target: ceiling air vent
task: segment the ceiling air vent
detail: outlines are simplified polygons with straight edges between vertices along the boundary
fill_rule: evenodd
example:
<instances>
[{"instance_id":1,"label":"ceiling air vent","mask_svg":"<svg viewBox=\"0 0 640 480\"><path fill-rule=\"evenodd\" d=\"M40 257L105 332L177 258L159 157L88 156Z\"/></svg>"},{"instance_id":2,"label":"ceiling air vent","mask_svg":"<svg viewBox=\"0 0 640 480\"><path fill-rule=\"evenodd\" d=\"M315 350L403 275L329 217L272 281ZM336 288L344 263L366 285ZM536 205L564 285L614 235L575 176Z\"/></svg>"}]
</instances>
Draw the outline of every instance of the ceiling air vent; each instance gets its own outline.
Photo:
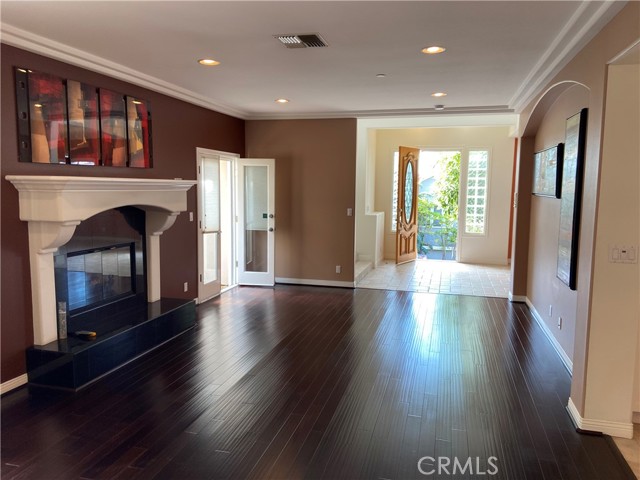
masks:
<instances>
[{"instance_id":1,"label":"ceiling air vent","mask_svg":"<svg viewBox=\"0 0 640 480\"><path fill-rule=\"evenodd\" d=\"M327 43L321 38L319 34L292 34L290 35L278 35L274 36L287 48L309 48L328 47Z\"/></svg>"}]
</instances>

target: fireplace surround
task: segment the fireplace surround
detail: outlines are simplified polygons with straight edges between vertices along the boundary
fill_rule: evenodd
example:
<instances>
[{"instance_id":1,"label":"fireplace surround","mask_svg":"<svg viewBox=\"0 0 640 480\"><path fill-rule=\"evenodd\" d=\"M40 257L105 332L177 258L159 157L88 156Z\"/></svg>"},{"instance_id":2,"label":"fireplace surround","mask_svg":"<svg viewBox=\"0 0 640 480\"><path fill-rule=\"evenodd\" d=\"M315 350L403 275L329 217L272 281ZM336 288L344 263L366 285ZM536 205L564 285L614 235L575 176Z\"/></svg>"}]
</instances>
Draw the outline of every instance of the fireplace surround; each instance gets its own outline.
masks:
<instances>
[{"instance_id":1,"label":"fireplace surround","mask_svg":"<svg viewBox=\"0 0 640 480\"><path fill-rule=\"evenodd\" d=\"M161 299L160 278L160 235L174 224L177 216L187 208L187 191L197 182L192 180L56 176L7 175L6 179L12 183L19 192L19 215L21 220L28 222L29 252L33 315L34 347L40 356L45 352L71 356L70 363L78 353L85 354L90 345L85 345L74 339L58 340L54 255L72 238L77 226L86 220L102 212L123 207L133 207L144 211L144 247L146 251L146 299L149 305L140 314L143 318L133 324L151 328L147 324L158 315L168 317L162 320L164 333L157 337L159 342L166 341L168 334L178 334L180 329L171 324L171 317L187 301L176 301L172 299ZM69 388L77 388L80 384L75 379L67 381ZM190 300L193 317L195 322L195 303ZM113 349L118 346L103 345L99 348ZM105 340L118 338L115 334L106 336ZM189 321L178 320L181 326L188 325ZM137 345L133 350L140 355L140 350ZM110 362L108 368L118 367ZM132 359L122 357L123 362ZM31 384L32 372L28 372ZM156 346L144 344L150 348Z\"/></svg>"}]
</instances>

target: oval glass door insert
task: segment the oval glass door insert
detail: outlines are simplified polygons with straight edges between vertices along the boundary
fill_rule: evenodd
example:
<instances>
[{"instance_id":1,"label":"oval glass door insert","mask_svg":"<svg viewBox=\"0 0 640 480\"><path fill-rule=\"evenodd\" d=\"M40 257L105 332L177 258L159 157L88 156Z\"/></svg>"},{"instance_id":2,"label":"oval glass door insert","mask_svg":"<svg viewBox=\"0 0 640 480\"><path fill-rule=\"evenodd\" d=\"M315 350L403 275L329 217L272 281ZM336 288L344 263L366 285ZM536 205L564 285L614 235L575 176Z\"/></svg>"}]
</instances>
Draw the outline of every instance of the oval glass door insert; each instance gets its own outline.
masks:
<instances>
[{"instance_id":1,"label":"oval glass door insert","mask_svg":"<svg viewBox=\"0 0 640 480\"><path fill-rule=\"evenodd\" d=\"M405 175L404 200L405 223L409 223L412 215L413 193L413 176L414 175L412 163L408 163Z\"/></svg>"}]
</instances>

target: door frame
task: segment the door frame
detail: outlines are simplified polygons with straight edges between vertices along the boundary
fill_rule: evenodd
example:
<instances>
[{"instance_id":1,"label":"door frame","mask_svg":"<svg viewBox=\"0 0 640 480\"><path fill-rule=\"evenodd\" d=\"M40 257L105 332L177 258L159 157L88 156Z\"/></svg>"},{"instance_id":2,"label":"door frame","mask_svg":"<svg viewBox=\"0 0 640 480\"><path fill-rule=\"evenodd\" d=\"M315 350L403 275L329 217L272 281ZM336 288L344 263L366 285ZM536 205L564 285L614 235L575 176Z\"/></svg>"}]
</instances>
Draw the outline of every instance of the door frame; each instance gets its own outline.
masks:
<instances>
[{"instance_id":1,"label":"door frame","mask_svg":"<svg viewBox=\"0 0 640 480\"><path fill-rule=\"evenodd\" d=\"M233 162L231 170L234 177L231 181L234 190L236 181L235 175L236 161L240 156L237 154L221 151L208 149L200 147L196 147L196 174L198 182L196 186L197 208L197 258L198 292L197 303L199 304L217 296L221 293L221 278L220 274L222 257L221 252L221 242L222 224L217 232L218 238L217 263L218 267L217 280L217 288L207 290L203 282L204 272L204 242L202 226L203 214L202 202L201 169L203 156L217 157L218 162L225 160ZM231 228L230 234L232 235L231 246L231 263L235 270L236 260L235 235L235 228ZM232 192L231 218L235 221L235 199L234 192ZM233 279L237 278L234 271Z\"/></svg>"},{"instance_id":2,"label":"door frame","mask_svg":"<svg viewBox=\"0 0 640 480\"><path fill-rule=\"evenodd\" d=\"M275 286L275 227L276 223L275 200L275 158L239 158L236 163L237 207L237 279L238 285ZM267 272L248 272L244 270L245 262L245 233L244 228L245 220L244 203L245 199L244 170L248 166L264 166L268 167L267 182L267 218Z\"/></svg>"}]
</instances>

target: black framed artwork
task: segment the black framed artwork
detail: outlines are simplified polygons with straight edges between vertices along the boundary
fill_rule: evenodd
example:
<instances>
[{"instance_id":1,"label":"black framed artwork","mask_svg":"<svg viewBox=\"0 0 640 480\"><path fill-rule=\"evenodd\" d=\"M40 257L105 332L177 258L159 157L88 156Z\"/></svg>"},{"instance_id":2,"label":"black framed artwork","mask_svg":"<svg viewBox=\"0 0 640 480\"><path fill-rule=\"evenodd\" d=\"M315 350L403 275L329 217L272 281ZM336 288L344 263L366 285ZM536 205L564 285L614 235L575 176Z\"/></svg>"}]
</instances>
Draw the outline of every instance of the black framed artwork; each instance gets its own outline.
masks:
<instances>
[{"instance_id":1,"label":"black framed artwork","mask_svg":"<svg viewBox=\"0 0 640 480\"><path fill-rule=\"evenodd\" d=\"M145 168L152 168L151 115L150 102L73 80L64 79L50 74L19 67L15 71L18 124L19 158L20 162L71 164L93 166L97 165Z\"/></svg>"},{"instance_id":2,"label":"black framed artwork","mask_svg":"<svg viewBox=\"0 0 640 480\"><path fill-rule=\"evenodd\" d=\"M100 143L98 95L95 87L76 81L68 80L66 84L67 90L67 101L69 144L69 160L71 164L86 165L100 165Z\"/></svg>"},{"instance_id":3,"label":"black framed artwork","mask_svg":"<svg viewBox=\"0 0 640 480\"><path fill-rule=\"evenodd\" d=\"M125 95L105 89L100 89L100 114L102 157L102 165L123 167L127 167L127 131Z\"/></svg>"},{"instance_id":4,"label":"black framed artwork","mask_svg":"<svg viewBox=\"0 0 640 480\"><path fill-rule=\"evenodd\" d=\"M583 183L587 123L588 117L588 109L584 108L578 113L567 119L566 123L565 146L562 173L562 185L558 250L557 277L575 291L577 287L577 269L581 206Z\"/></svg>"},{"instance_id":5,"label":"black framed artwork","mask_svg":"<svg viewBox=\"0 0 640 480\"><path fill-rule=\"evenodd\" d=\"M16 72L16 80L18 115L19 160L37 163L67 163L69 157L68 146L68 124L66 86L62 78L49 74L18 68Z\"/></svg>"},{"instance_id":6,"label":"black framed artwork","mask_svg":"<svg viewBox=\"0 0 640 480\"><path fill-rule=\"evenodd\" d=\"M144 100L128 96L127 95L126 100L128 135L129 167L147 168L151 167L152 157L150 138L151 120L151 110L148 102Z\"/></svg>"},{"instance_id":7,"label":"black framed artwork","mask_svg":"<svg viewBox=\"0 0 640 480\"><path fill-rule=\"evenodd\" d=\"M561 198L562 170L562 166L564 150L564 144L561 143L556 146L534 153L534 175L532 191L533 195Z\"/></svg>"}]
</instances>

